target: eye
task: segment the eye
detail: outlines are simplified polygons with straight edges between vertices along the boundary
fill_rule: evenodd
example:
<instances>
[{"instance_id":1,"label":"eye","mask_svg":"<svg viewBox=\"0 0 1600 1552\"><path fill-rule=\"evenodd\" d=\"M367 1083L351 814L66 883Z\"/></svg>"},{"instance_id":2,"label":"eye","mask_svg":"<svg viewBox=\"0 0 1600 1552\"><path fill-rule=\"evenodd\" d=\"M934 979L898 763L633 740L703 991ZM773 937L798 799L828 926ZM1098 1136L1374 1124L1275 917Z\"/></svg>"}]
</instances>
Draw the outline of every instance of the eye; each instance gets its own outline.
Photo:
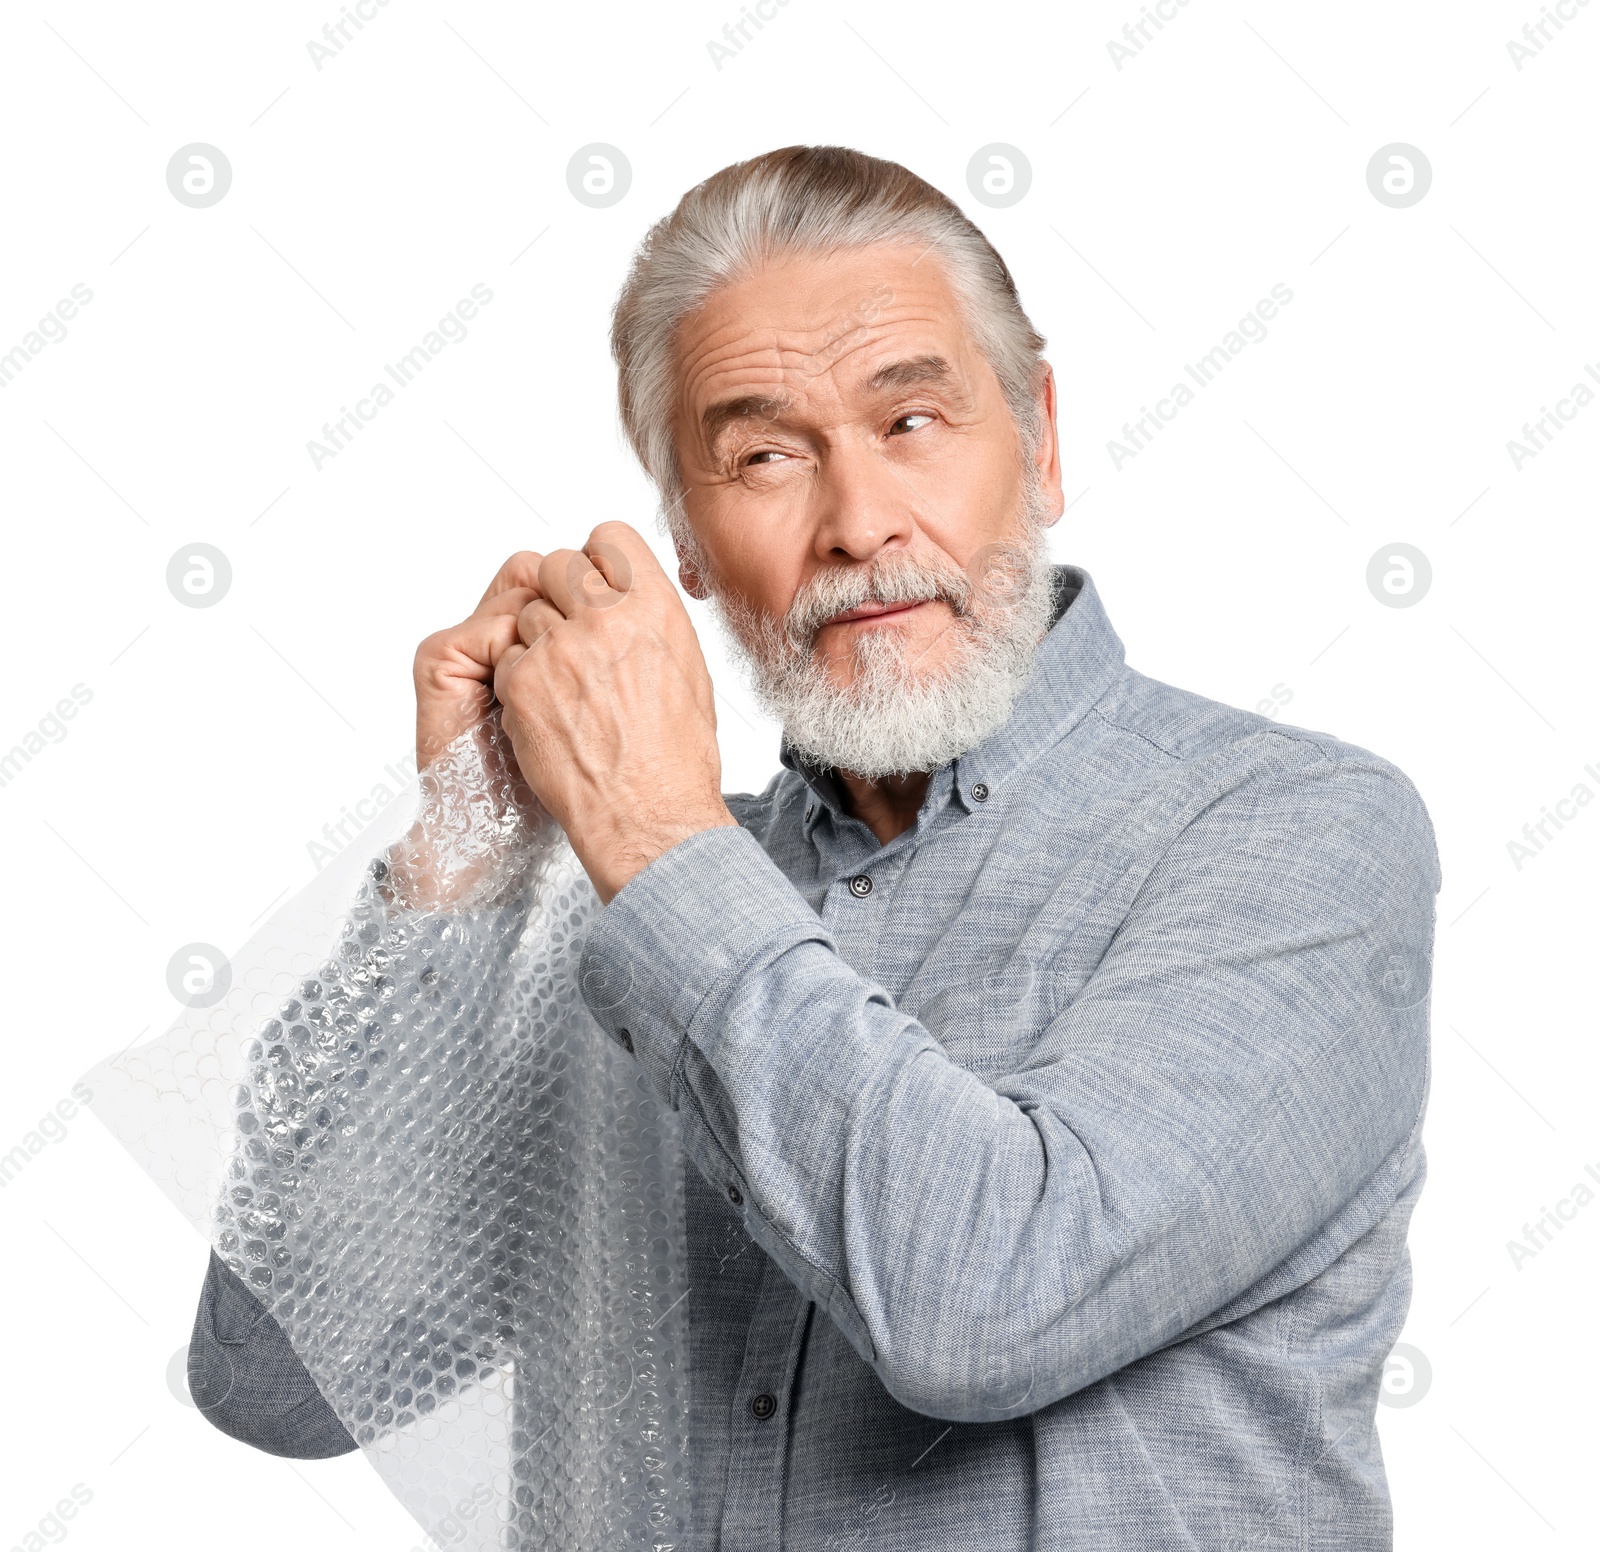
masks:
<instances>
[{"instance_id":1,"label":"eye","mask_svg":"<svg viewBox=\"0 0 1600 1552\"><path fill-rule=\"evenodd\" d=\"M769 449L760 451L752 454L745 460L746 466L770 459L774 460L787 456L779 451Z\"/></svg>"},{"instance_id":2,"label":"eye","mask_svg":"<svg viewBox=\"0 0 1600 1552\"><path fill-rule=\"evenodd\" d=\"M890 430L891 435L897 434L895 429L903 426L910 430L920 429L915 425L907 425L911 422L930 422L935 418L930 414L923 412L910 412L896 419L892 424Z\"/></svg>"}]
</instances>

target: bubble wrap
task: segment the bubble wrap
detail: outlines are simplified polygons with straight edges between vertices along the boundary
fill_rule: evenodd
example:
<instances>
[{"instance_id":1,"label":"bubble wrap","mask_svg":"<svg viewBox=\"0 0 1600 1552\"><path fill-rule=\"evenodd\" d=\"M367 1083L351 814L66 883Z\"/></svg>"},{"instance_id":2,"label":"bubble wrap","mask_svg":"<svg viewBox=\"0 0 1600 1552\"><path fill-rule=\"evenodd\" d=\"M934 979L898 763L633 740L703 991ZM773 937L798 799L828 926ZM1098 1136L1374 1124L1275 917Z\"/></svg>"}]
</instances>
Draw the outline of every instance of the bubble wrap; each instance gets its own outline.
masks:
<instances>
[{"instance_id":1,"label":"bubble wrap","mask_svg":"<svg viewBox=\"0 0 1600 1552\"><path fill-rule=\"evenodd\" d=\"M95 1111L276 1318L329 1404L398 1498L442 1549L469 1552L682 1547L688 1518L688 1409L682 1157L675 1116L653 1098L633 1060L600 1031L580 996L576 970L584 931L599 902L564 837L522 787L496 712L453 744L232 961L228 993L212 1006L188 1008L164 1035L85 1073ZM415 907L427 880L448 888L449 909Z\"/></svg>"}]
</instances>

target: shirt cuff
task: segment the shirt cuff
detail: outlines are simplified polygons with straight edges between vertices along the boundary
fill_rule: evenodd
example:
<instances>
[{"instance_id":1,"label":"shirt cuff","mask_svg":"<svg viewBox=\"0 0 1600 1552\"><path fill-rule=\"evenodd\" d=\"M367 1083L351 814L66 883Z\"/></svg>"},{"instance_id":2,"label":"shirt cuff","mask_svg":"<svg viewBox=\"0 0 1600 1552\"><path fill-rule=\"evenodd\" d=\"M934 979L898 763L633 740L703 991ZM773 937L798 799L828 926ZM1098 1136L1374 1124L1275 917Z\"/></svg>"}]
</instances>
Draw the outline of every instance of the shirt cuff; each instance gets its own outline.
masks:
<instances>
[{"instance_id":1,"label":"shirt cuff","mask_svg":"<svg viewBox=\"0 0 1600 1552\"><path fill-rule=\"evenodd\" d=\"M682 1051L696 1018L706 1008L715 1006L754 960L768 957L775 942L785 947L811 939L834 947L818 916L748 831L739 826L721 826L697 833L660 855L631 879L591 925L579 963L580 988L588 1008L604 1030L638 1058L654 1091L674 1110L679 1106Z\"/></svg>"}]
</instances>

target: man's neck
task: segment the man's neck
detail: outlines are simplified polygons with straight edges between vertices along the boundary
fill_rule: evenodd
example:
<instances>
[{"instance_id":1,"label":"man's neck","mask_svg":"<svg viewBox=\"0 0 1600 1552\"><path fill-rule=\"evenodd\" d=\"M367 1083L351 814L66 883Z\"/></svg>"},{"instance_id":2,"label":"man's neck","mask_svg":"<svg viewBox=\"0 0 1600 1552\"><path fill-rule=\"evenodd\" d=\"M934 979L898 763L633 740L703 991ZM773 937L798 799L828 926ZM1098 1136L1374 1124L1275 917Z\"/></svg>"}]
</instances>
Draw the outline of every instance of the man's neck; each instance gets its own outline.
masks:
<instances>
[{"instance_id":1,"label":"man's neck","mask_svg":"<svg viewBox=\"0 0 1600 1552\"><path fill-rule=\"evenodd\" d=\"M835 774L842 790L845 810L866 824L882 845L886 844L896 836L913 826L927 790L929 776L924 772L870 780L836 768Z\"/></svg>"}]
</instances>

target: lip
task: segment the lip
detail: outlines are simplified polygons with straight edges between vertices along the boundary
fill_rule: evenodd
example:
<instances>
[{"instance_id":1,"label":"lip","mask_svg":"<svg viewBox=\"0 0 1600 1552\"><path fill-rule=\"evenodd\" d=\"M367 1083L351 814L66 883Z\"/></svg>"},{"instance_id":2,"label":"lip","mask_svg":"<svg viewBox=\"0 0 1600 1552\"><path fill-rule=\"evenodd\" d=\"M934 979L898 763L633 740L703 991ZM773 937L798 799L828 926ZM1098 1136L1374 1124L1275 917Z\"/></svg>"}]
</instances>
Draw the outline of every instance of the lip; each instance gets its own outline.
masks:
<instances>
[{"instance_id":1,"label":"lip","mask_svg":"<svg viewBox=\"0 0 1600 1552\"><path fill-rule=\"evenodd\" d=\"M835 625L885 620L905 617L926 604L930 600L920 600L911 603L887 604L870 601L830 619L826 624Z\"/></svg>"}]
</instances>

